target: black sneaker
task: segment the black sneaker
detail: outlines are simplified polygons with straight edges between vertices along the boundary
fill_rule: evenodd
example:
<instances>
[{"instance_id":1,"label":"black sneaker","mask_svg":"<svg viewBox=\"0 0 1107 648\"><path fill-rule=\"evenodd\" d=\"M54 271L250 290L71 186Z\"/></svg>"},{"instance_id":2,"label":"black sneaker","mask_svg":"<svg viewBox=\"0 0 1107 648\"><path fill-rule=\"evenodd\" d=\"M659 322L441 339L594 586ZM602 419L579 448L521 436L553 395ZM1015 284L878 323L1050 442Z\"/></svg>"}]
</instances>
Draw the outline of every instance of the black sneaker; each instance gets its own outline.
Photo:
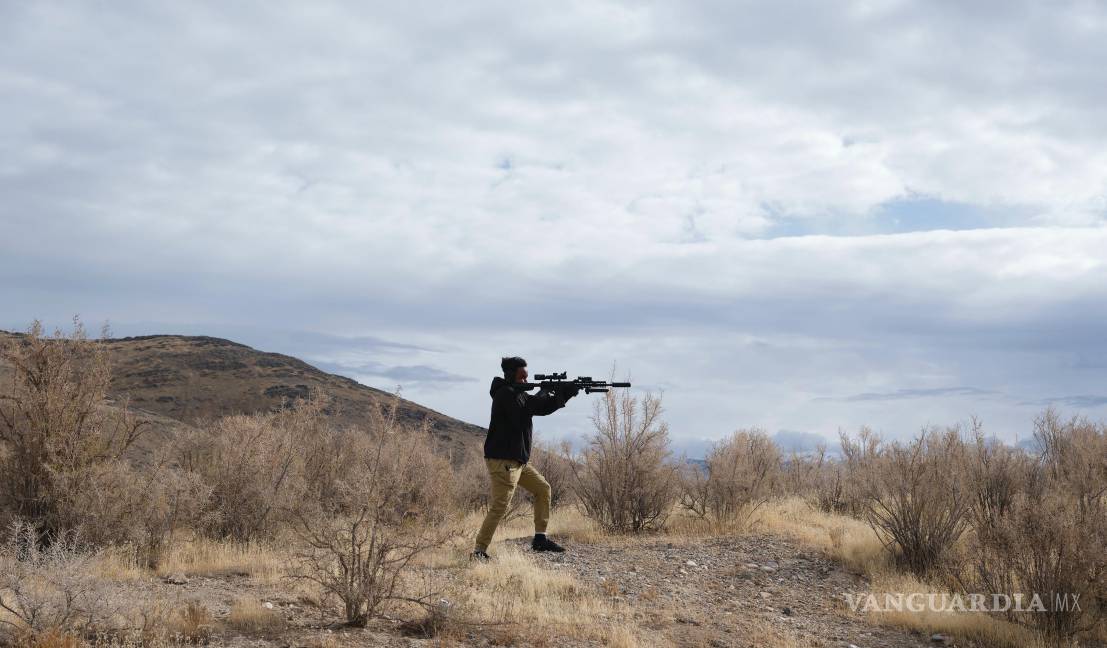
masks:
<instances>
[{"instance_id":1,"label":"black sneaker","mask_svg":"<svg viewBox=\"0 0 1107 648\"><path fill-rule=\"evenodd\" d=\"M537 551L564 552L564 548L555 542L544 536L536 536L532 542L532 550Z\"/></svg>"},{"instance_id":2,"label":"black sneaker","mask_svg":"<svg viewBox=\"0 0 1107 648\"><path fill-rule=\"evenodd\" d=\"M483 563L487 563L491 561L491 556L484 551L480 550L476 550L470 554L470 561L478 561Z\"/></svg>"}]
</instances>

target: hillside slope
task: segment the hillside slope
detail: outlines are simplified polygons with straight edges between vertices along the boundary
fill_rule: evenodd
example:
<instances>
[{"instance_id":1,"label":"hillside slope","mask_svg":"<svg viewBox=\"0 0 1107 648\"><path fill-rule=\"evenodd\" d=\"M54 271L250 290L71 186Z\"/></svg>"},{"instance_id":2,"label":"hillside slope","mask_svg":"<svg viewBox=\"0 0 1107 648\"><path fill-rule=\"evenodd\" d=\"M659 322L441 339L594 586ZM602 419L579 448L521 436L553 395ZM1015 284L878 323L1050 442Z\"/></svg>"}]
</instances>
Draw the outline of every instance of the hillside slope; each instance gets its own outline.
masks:
<instances>
[{"instance_id":1,"label":"hillside slope","mask_svg":"<svg viewBox=\"0 0 1107 648\"><path fill-rule=\"evenodd\" d=\"M314 387L322 388L333 400L332 415L339 424L363 425L375 402L392 398L387 392L369 387L350 379L324 372L294 357L260 351L229 340L202 336L152 335L107 340L113 367L112 396L117 399L128 398L133 408L188 424L204 419L235 413L253 413L279 407L285 397L302 398ZM434 433L454 447L466 446L483 441L485 428L455 419L408 400L401 400L399 417L408 422L418 422L430 417ZM0 331L0 343L15 334ZM8 369L0 366L0 374Z\"/></svg>"}]
</instances>

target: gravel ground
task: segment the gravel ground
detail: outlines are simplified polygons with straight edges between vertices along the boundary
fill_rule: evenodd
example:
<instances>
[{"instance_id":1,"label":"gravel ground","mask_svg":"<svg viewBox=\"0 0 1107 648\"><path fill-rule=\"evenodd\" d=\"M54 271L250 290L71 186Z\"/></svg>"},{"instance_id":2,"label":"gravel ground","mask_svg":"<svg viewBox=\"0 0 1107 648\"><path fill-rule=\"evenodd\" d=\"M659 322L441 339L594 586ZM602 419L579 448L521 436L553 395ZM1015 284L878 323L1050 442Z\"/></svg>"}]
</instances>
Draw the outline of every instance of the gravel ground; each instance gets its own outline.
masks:
<instances>
[{"instance_id":1,"label":"gravel ground","mask_svg":"<svg viewBox=\"0 0 1107 648\"><path fill-rule=\"evenodd\" d=\"M934 646L929 636L872 625L862 616L851 612L841 594L867 591L867 582L830 561L778 538L762 535L722 537L675 543L665 538L646 539L630 544L582 544L563 542L568 550L564 554L534 553L535 557L555 569L568 569L583 583L592 583L607 594L632 605L640 624L657 632L656 638L676 646L753 646L751 628L760 625L777 627L822 647L901 648ZM510 541L529 548L527 539Z\"/></svg>"},{"instance_id":2,"label":"gravel ground","mask_svg":"<svg viewBox=\"0 0 1107 648\"><path fill-rule=\"evenodd\" d=\"M587 544L557 539L569 550L562 554L530 552L529 537L503 541L493 545L516 544L545 568L570 571L582 585L629 607L646 640L660 646L746 647L775 645L764 640L766 626L808 641L813 646L841 648L919 648L938 645L923 635L877 626L849 610L842 593L867 592L867 582L821 556L774 536L747 535L700 539L640 538L633 542L607 541ZM219 646L298 647L381 646L390 648L442 645L434 640L402 636L399 620L377 619L366 629L350 629L319 618L318 610L274 584L258 583L245 576L191 577L184 585L152 581L135 585L160 598L202 601L216 620L225 620L234 601L243 597L257 598L286 620L286 626L270 635L237 636L224 632L210 643ZM516 645L488 630L476 630L461 645L471 646ZM552 636L546 645L573 647L588 644Z\"/></svg>"}]
</instances>

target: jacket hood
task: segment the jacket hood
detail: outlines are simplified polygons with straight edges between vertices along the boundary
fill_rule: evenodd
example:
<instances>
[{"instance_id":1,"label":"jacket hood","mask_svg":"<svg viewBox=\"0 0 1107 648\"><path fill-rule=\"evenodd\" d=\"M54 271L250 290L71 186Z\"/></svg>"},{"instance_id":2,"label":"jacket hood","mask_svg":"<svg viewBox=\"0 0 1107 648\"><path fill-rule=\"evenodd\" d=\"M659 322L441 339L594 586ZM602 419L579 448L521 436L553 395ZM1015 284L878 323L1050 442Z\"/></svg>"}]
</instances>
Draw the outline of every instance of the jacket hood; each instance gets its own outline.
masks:
<instances>
[{"instance_id":1,"label":"jacket hood","mask_svg":"<svg viewBox=\"0 0 1107 648\"><path fill-rule=\"evenodd\" d=\"M506 380L502 377L497 376L492 380L489 392L490 396L494 397L497 391L502 387L508 384Z\"/></svg>"}]
</instances>

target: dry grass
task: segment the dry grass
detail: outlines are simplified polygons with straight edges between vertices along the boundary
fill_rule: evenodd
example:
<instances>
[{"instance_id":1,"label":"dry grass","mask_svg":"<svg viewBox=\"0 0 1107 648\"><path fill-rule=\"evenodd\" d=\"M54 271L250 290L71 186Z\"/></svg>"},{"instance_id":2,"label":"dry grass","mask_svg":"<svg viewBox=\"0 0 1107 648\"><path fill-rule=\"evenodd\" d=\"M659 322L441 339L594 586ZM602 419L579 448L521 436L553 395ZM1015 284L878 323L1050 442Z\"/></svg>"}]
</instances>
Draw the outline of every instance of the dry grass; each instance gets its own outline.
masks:
<instances>
[{"instance_id":1,"label":"dry grass","mask_svg":"<svg viewBox=\"0 0 1107 648\"><path fill-rule=\"evenodd\" d=\"M997 648L1029 648L1048 645L1037 640L1033 633L1024 628L978 612L890 610L866 613L874 623L930 633L945 633ZM875 592L883 593L935 595L939 597L953 594L947 589L932 586L922 582L910 574L885 573L878 576L872 581L871 589Z\"/></svg>"},{"instance_id":2,"label":"dry grass","mask_svg":"<svg viewBox=\"0 0 1107 648\"><path fill-rule=\"evenodd\" d=\"M28 636L12 645L18 648L79 648L82 644L80 638L68 632L57 629L52 629L34 636Z\"/></svg>"},{"instance_id":3,"label":"dry grass","mask_svg":"<svg viewBox=\"0 0 1107 648\"><path fill-rule=\"evenodd\" d=\"M215 576L238 575L247 575L262 582L273 583L279 582L286 573L287 557L273 545L258 542L243 544L230 541L218 541L199 536L192 539L175 542L166 552L163 560L156 571L159 576L175 574Z\"/></svg>"},{"instance_id":4,"label":"dry grass","mask_svg":"<svg viewBox=\"0 0 1107 648\"><path fill-rule=\"evenodd\" d=\"M90 566L93 572L97 577L114 582L136 582L149 577L150 572L136 561L135 552L128 547L110 546L96 552Z\"/></svg>"},{"instance_id":5,"label":"dry grass","mask_svg":"<svg viewBox=\"0 0 1107 648\"><path fill-rule=\"evenodd\" d=\"M286 625L285 621L277 611L265 607L263 603L253 598L241 598L234 601L226 623L230 627L244 633L255 634L272 634L283 630Z\"/></svg>"},{"instance_id":6,"label":"dry grass","mask_svg":"<svg viewBox=\"0 0 1107 648\"><path fill-rule=\"evenodd\" d=\"M789 538L805 546L822 552L830 558L854 571L870 578L872 592L881 595L885 593L904 594L952 594L949 590L924 583L914 576L898 572L893 566L875 533L867 524L851 517L819 511L798 497L771 502L761 510L756 523L757 528ZM1037 645L1033 636L1023 628L978 612L896 611L866 612L873 623L929 633L945 633L974 640L984 645L1005 648L1029 648Z\"/></svg>"},{"instance_id":7,"label":"dry grass","mask_svg":"<svg viewBox=\"0 0 1107 648\"><path fill-rule=\"evenodd\" d=\"M605 640L605 645L611 648L638 648L640 645L636 634L632 626L626 625L616 625L611 627Z\"/></svg>"},{"instance_id":8,"label":"dry grass","mask_svg":"<svg viewBox=\"0 0 1107 648\"><path fill-rule=\"evenodd\" d=\"M459 551L454 554L457 577L445 594L469 623L482 623L497 626L500 634L511 635L525 644L542 636L555 635L606 642L613 636L622 637L623 645L634 646L633 636L626 624L630 612L625 605L616 604L595 588L583 585L569 572L541 567L531 557L512 546L500 546L494 562L469 564L467 555Z\"/></svg>"},{"instance_id":9,"label":"dry grass","mask_svg":"<svg viewBox=\"0 0 1107 648\"><path fill-rule=\"evenodd\" d=\"M824 644L816 643L792 633L788 629L772 625L767 621L755 617L751 624L743 628L747 642L754 646L771 646L775 648L817 648Z\"/></svg>"},{"instance_id":10,"label":"dry grass","mask_svg":"<svg viewBox=\"0 0 1107 648\"><path fill-rule=\"evenodd\" d=\"M755 528L790 538L810 548L818 550L857 573L872 575L883 573L891 568L887 555L880 540L869 525L853 517L823 512L816 509L800 498L795 497L770 502L760 510L753 524Z\"/></svg>"},{"instance_id":11,"label":"dry grass","mask_svg":"<svg viewBox=\"0 0 1107 648\"><path fill-rule=\"evenodd\" d=\"M747 533L754 528L754 524L762 507L758 507L756 512L750 511L750 514L738 514L728 520L719 521L699 516L683 508L675 507L672 513L668 517L664 532L667 540L671 540L678 544L683 541L690 541L729 535L741 535Z\"/></svg>"},{"instance_id":12,"label":"dry grass","mask_svg":"<svg viewBox=\"0 0 1107 648\"><path fill-rule=\"evenodd\" d=\"M342 644L333 634L321 633L316 636L309 639L304 643L305 648L339 648Z\"/></svg>"},{"instance_id":13,"label":"dry grass","mask_svg":"<svg viewBox=\"0 0 1107 648\"><path fill-rule=\"evenodd\" d=\"M89 565L94 575L108 581L125 583L143 580L153 576L163 577L173 574L212 576L247 575L265 583L278 583L286 573L287 555L276 548L276 544L253 543L245 545L231 541L221 541L198 536L191 539L174 541L168 547L164 559L155 571L148 570L136 560L134 551L125 546L111 546L98 550Z\"/></svg>"}]
</instances>

